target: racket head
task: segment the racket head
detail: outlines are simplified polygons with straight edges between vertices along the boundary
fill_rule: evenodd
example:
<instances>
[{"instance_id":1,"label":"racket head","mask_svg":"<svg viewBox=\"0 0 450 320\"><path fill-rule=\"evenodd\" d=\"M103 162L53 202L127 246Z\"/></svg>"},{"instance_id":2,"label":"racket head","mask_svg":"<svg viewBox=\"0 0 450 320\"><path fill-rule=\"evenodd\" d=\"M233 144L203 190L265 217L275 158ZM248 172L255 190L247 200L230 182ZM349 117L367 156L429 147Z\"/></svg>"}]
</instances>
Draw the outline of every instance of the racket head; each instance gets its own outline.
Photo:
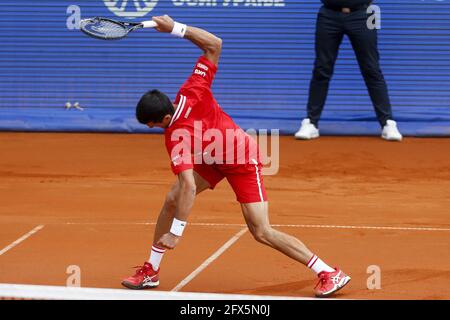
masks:
<instances>
[{"instance_id":1,"label":"racket head","mask_svg":"<svg viewBox=\"0 0 450 320\"><path fill-rule=\"evenodd\" d=\"M90 18L84 19L80 21L80 30L89 36L97 39L108 40L116 40L121 39L127 36L129 32L135 28L140 26L140 24L126 24L121 22L106 18L98 17ZM132 28L128 28L128 26L132 26Z\"/></svg>"}]
</instances>

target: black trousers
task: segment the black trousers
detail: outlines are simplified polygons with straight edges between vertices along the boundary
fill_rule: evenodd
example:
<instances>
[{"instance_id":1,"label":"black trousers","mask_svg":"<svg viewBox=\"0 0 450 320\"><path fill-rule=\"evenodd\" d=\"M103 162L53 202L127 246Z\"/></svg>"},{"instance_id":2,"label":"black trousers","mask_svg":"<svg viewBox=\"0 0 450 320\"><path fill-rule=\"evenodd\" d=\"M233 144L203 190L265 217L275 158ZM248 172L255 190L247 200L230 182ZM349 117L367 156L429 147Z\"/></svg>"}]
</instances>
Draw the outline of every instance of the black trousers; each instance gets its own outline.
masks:
<instances>
[{"instance_id":1,"label":"black trousers","mask_svg":"<svg viewBox=\"0 0 450 320\"><path fill-rule=\"evenodd\" d=\"M323 7L319 10L316 26L316 30L315 49L316 55L312 79L310 83L309 98L307 107L308 117L317 127L325 103L329 87L329 83L332 77L335 63L343 36L347 35L355 52L361 72L363 76L380 125L384 126L387 120L392 119L392 114L391 105L385 80L379 65L379 55L377 41L377 29L368 29L367 24L368 15L365 9L356 11L351 13L343 13Z\"/></svg>"}]
</instances>

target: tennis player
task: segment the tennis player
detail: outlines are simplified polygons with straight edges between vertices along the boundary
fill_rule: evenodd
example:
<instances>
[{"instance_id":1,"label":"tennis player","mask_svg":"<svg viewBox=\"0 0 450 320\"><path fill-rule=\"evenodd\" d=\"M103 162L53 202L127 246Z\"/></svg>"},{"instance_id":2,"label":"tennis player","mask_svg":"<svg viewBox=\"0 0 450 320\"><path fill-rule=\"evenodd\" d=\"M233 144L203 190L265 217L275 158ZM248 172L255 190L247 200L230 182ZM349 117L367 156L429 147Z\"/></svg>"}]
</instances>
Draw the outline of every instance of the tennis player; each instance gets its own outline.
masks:
<instances>
[{"instance_id":1,"label":"tennis player","mask_svg":"<svg viewBox=\"0 0 450 320\"><path fill-rule=\"evenodd\" d=\"M330 267L296 238L272 228L269 222L267 197L261 173L262 167L255 140L245 133L221 108L215 99L211 90L211 86L217 70L222 47L222 40L214 35L202 29L175 22L168 15L152 18L157 24L156 30L187 39L204 51L196 63L192 74L181 87L173 103L166 95L157 90L150 91L143 95L136 108L136 116L139 122L151 128L156 127L164 128L165 134L165 142L171 161L171 168L177 179L167 196L158 218L149 260L139 267L136 273L122 282L125 287L133 289L143 289L159 286L160 264L165 251L176 247L188 222L188 218L196 196L206 189L213 189L222 179L226 178L236 194L237 200L241 205L243 215L250 231L256 240L277 250L308 267L318 275L319 281L315 289L316 297L327 297L342 288L350 281L350 277L338 268ZM221 136L233 141L219 142L211 151L210 142Z\"/></svg>"}]
</instances>

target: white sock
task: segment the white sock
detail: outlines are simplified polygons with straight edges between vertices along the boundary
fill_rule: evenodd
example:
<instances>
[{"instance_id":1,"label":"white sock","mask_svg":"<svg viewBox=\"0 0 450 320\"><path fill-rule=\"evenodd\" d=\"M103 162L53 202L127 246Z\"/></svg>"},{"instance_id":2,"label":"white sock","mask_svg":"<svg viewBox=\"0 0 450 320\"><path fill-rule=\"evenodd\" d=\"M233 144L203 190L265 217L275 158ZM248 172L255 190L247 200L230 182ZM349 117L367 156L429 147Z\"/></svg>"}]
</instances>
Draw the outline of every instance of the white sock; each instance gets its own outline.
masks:
<instances>
[{"instance_id":1,"label":"white sock","mask_svg":"<svg viewBox=\"0 0 450 320\"><path fill-rule=\"evenodd\" d=\"M307 266L311 269L317 274L324 271L327 272L334 272L335 270L322 261L318 256L314 255L313 256L308 263Z\"/></svg>"},{"instance_id":2,"label":"white sock","mask_svg":"<svg viewBox=\"0 0 450 320\"><path fill-rule=\"evenodd\" d=\"M149 262L152 266L155 271L157 271L158 270L163 256L165 252L165 249L153 245L152 248L150 256Z\"/></svg>"}]
</instances>

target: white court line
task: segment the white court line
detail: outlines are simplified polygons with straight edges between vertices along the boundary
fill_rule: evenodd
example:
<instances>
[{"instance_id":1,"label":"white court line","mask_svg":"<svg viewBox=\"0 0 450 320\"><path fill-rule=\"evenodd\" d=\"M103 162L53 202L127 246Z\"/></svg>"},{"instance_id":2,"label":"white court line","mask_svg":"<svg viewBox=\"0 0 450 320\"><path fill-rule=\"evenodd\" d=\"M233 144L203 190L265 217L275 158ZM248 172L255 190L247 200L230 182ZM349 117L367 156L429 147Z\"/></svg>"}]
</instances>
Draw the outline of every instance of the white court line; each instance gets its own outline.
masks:
<instances>
[{"instance_id":1,"label":"white court line","mask_svg":"<svg viewBox=\"0 0 450 320\"><path fill-rule=\"evenodd\" d=\"M211 263L215 260L224 252L235 242L247 231L247 228L245 228L241 230L229 240L220 248L212 255L206 260L195 270L184 279L171 290L172 292L176 292L180 290L181 289L193 279L201 272Z\"/></svg>"},{"instance_id":2,"label":"white court line","mask_svg":"<svg viewBox=\"0 0 450 320\"><path fill-rule=\"evenodd\" d=\"M13 248L19 244L24 241L32 235L39 231L40 230L45 226L43 225L39 225L33 229L29 232L24 235L9 245L4 248L0 251L0 256L2 255Z\"/></svg>"},{"instance_id":3,"label":"white court line","mask_svg":"<svg viewBox=\"0 0 450 320\"><path fill-rule=\"evenodd\" d=\"M446 232L450 231L450 228L428 227L401 227L385 226L343 225L323 225L301 224L272 224L273 227L282 227L305 228L318 228L341 229L356 229L379 230L386 230L409 231L442 231ZM67 222L62 224L71 225L155 225L155 222ZM246 227L246 224L206 223L197 223L193 222L188 225L195 226L203 226L226 227Z\"/></svg>"},{"instance_id":4,"label":"white court line","mask_svg":"<svg viewBox=\"0 0 450 320\"><path fill-rule=\"evenodd\" d=\"M450 228L446 228L424 227L403 227L381 226L361 226L339 225L292 225L286 224L288 225L277 225L275 224L271 226L288 227L311 228L321 228L344 229L358 229L381 230L389 230L412 231L450 231Z\"/></svg>"},{"instance_id":5,"label":"white court line","mask_svg":"<svg viewBox=\"0 0 450 320\"><path fill-rule=\"evenodd\" d=\"M150 290L144 290L138 291L122 289L86 288L76 287L51 286L33 285L7 284L0 283L0 297L12 298L35 299L66 300L324 300L324 299L304 297L286 296L274 296L254 295L232 294L203 293L185 292L174 292ZM337 300L345 300L341 298Z\"/></svg>"}]
</instances>

